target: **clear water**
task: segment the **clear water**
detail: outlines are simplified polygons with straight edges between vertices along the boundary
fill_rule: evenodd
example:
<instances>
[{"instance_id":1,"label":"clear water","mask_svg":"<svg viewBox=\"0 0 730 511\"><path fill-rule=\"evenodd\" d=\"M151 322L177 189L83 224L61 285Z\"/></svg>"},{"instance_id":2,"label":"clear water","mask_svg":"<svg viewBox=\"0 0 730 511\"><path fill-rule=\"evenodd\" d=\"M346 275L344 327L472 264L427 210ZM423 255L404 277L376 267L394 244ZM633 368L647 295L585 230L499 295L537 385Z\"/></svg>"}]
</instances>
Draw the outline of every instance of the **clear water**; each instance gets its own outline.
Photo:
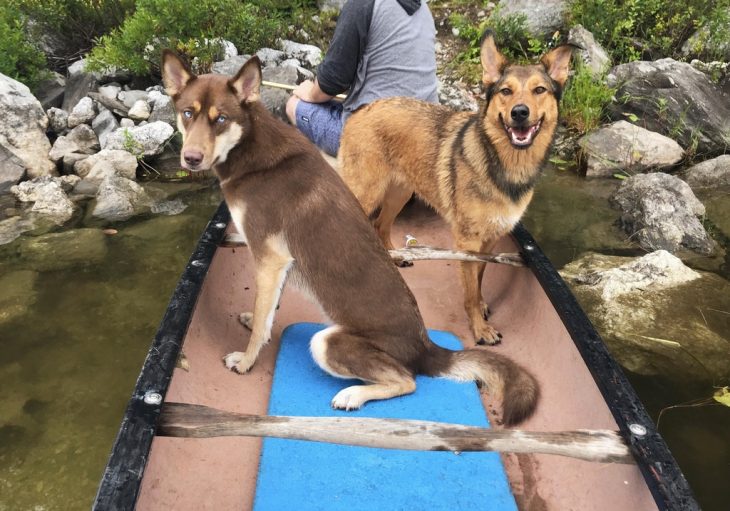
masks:
<instances>
[{"instance_id":1,"label":"clear water","mask_svg":"<svg viewBox=\"0 0 730 511\"><path fill-rule=\"evenodd\" d=\"M106 238L107 255L93 264L37 273L34 286L35 301L6 322L0 310L0 511L89 509L133 385L171 294L191 252L221 197L214 191L200 191L184 200L191 205L182 215L133 220L117 226L119 234ZM549 171L542 181L524 222L558 268L588 250L627 255L641 254L625 242L613 224L616 214L605 201L617 184L611 181L587 182L566 171ZM727 478L730 470L730 409L718 406L671 410L664 415L660 428L706 511L726 509L730 494ZM673 381L628 374L654 418L663 407L710 395L711 385L706 382ZM7 247L0 252L0 280L13 272ZM0 289L1 297L12 290Z\"/></svg>"}]
</instances>

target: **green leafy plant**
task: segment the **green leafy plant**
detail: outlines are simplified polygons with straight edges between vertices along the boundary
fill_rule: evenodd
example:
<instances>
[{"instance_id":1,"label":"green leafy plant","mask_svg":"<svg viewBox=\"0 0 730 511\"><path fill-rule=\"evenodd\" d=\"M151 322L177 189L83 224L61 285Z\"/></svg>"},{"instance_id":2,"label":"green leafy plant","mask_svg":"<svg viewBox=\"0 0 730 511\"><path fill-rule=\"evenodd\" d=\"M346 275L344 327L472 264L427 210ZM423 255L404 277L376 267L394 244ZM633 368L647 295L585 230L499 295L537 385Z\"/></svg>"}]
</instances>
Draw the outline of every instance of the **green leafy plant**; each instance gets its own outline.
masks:
<instances>
[{"instance_id":1,"label":"green leafy plant","mask_svg":"<svg viewBox=\"0 0 730 511\"><path fill-rule=\"evenodd\" d=\"M87 69L98 70L108 67L120 67L141 75L157 71L162 48L171 48L188 57L198 72L208 71L215 60L222 57L221 39L230 40L243 53L252 53L263 46L271 46L283 29L282 14L275 9L263 9L259 3L241 2L234 0L199 0L195 2L181 2L177 0L138 0L134 14L127 18L120 28L100 38L97 46L92 50Z\"/></svg>"},{"instance_id":2,"label":"green leafy plant","mask_svg":"<svg viewBox=\"0 0 730 511\"><path fill-rule=\"evenodd\" d=\"M0 4L0 56L0 73L22 82L31 88L43 77L46 67L46 61L42 52L29 39L27 29L27 18L14 5L9 4Z\"/></svg>"},{"instance_id":3,"label":"green leafy plant","mask_svg":"<svg viewBox=\"0 0 730 511\"><path fill-rule=\"evenodd\" d=\"M605 115L606 108L615 94L615 90L607 86L603 77L594 78L589 69L576 60L574 67L575 71L566 88L562 101L561 114L569 127L581 133L586 133L598 127Z\"/></svg>"}]
</instances>

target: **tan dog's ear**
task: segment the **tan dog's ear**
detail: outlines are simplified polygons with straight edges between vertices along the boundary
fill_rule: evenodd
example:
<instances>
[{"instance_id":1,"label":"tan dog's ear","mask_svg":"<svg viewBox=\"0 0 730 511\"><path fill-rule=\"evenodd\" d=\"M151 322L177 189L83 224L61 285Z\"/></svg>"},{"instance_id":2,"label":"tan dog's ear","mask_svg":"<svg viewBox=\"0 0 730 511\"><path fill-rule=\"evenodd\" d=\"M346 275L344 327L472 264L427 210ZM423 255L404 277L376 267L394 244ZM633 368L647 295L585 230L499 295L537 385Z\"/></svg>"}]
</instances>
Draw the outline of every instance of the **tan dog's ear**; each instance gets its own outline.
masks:
<instances>
[{"instance_id":1,"label":"tan dog's ear","mask_svg":"<svg viewBox=\"0 0 730 511\"><path fill-rule=\"evenodd\" d=\"M239 101L248 103L260 100L260 88L262 77L260 59L255 55L246 62L235 76L229 81L229 85L235 90Z\"/></svg>"},{"instance_id":2,"label":"tan dog's ear","mask_svg":"<svg viewBox=\"0 0 730 511\"><path fill-rule=\"evenodd\" d=\"M562 45L552 50L543 56L540 60L550 77L563 87L569 75L570 62L574 46L570 45Z\"/></svg>"},{"instance_id":3,"label":"tan dog's ear","mask_svg":"<svg viewBox=\"0 0 730 511\"><path fill-rule=\"evenodd\" d=\"M480 58L483 71L483 75L482 79L485 86L491 85L496 82L501 78L503 70L507 63L507 59L500 53L495 44L493 33L491 30L486 30L482 37L480 54Z\"/></svg>"},{"instance_id":4,"label":"tan dog's ear","mask_svg":"<svg viewBox=\"0 0 730 511\"><path fill-rule=\"evenodd\" d=\"M162 76L166 91L169 96L174 96L180 93L185 87L195 76L185 63L179 56L169 49L164 49L162 56Z\"/></svg>"}]
</instances>

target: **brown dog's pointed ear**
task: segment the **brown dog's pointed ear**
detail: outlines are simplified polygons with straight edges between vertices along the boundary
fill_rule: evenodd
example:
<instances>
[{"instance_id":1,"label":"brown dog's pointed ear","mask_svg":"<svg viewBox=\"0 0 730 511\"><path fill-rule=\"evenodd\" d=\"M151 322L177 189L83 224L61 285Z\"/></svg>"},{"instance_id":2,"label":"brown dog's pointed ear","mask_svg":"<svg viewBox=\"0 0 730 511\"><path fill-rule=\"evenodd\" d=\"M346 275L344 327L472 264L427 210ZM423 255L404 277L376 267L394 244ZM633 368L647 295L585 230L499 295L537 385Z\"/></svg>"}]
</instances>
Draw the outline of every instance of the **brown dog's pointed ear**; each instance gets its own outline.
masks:
<instances>
[{"instance_id":1,"label":"brown dog's pointed ear","mask_svg":"<svg viewBox=\"0 0 730 511\"><path fill-rule=\"evenodd\" d=\"M482 37L480 54L480 58L483 71L483 83L487 86L498 81L501 78L503 70L507 63L507 59L500 53L496 46L494 39L493 32L486 30Z\"/></svg>"},{"instance_id":2,"label":"brown dog's pointed ear","mask_svg":"<svg viewBox=\"0 0 730 511\"><path fill-rule=\"evenodd\" d=\"M228 83L235 91L239 101L248 103L260 100L260 89L262 77L260 60L257 56L253 55L242 67L239 71Z\"/></svg>"},{"instance_id":3,"label":"brown dog's pointed ear","mask_svg":"<svg viewBox=\"0 0 730 511\"><path fill-rule=\"evenodd\" d=\"M165 49L162 55L162 76L166 91L169 96L174 96L180 93L185 87L195 76L182 59L170 49Z\"/></svg>"},{"instance_id":4,"label":"brown dog's pointed ear","mask_svg":"<svg viewBox=\"0 0 730 511\"><path fill-rule=\"evenodd\" d=\"M563 87L569 75L570 62L574 46L570 45L562 45L552 50L543 56L540 60L550 77Z\"/></svg>"}]
</instances>

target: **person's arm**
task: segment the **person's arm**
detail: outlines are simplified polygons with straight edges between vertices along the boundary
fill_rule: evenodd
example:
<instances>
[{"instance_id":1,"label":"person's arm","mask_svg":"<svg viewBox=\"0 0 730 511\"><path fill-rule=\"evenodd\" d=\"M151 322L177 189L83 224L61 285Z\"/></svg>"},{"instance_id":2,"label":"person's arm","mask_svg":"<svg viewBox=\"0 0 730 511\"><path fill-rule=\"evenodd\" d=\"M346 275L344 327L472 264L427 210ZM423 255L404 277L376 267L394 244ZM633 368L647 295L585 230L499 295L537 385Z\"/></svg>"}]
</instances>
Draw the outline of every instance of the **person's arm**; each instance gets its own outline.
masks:
<instances>
[{"instance_id":1,"label":"person's arm","mask_svg":"<svg viewBox=\"0 0 730 511\"><path fill-rule=\"evenodd\" d=\"M314 81L306 80L299 84L292 92L293 95L309 103L322 103L328 101L334 97L334 95L330 95L323 92L318 83L317 78Z\"/></svg>"},{"instance_id":2,"label":"person's arm","mask_svg":"<svg viewBox=\"0 0 730 511\"><path fill-rule=\"evenodd\" d=\"M318 68L316 85L320 92L331 97L348 90L355 79L358 67L367 46L367 39L373 11L374 0L349 0L343 7L337 22L334 35L324 60Z\"/></svg>"}]
</instances>

